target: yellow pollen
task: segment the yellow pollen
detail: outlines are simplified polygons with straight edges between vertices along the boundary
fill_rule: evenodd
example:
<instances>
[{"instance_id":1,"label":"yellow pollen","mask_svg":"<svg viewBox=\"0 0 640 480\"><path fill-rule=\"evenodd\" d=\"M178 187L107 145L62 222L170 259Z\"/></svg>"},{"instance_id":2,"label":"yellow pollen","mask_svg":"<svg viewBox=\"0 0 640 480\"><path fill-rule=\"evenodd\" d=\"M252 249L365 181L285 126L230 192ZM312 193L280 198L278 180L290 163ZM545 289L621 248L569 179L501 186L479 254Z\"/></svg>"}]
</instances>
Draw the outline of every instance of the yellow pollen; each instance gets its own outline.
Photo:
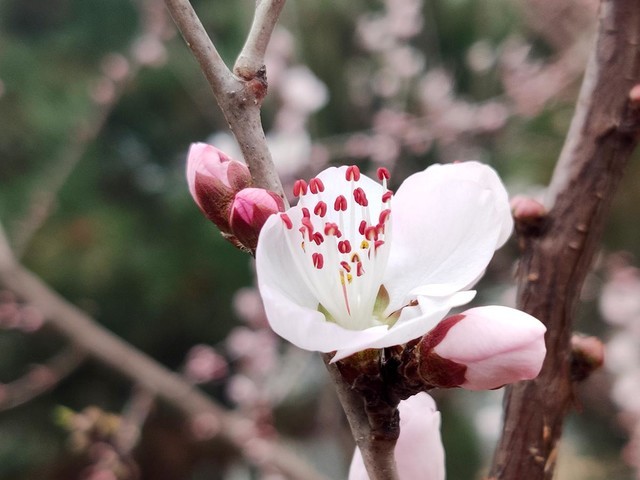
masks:
<instances>
[{"instance_id":1,"label":"yellow pollen","mask_svg":"<svg viewBox=\"0 0 640 480\"><path fill-rule=\"evenodd\" d=\"M360 248L363 249L368 249L369 247L369 242L367 240L363 240L360 245Z\"/></svg>"},{"instance_id":2,"label":"yellow pollen","mask_svg":"<svg viewBox=\"0 0 640 480\"><path fill-rule=\"evenodd\" d=\"M352 282L353 278L352 274L347 274L347 280L349 284Z\"/></svg>"}]
</instances>

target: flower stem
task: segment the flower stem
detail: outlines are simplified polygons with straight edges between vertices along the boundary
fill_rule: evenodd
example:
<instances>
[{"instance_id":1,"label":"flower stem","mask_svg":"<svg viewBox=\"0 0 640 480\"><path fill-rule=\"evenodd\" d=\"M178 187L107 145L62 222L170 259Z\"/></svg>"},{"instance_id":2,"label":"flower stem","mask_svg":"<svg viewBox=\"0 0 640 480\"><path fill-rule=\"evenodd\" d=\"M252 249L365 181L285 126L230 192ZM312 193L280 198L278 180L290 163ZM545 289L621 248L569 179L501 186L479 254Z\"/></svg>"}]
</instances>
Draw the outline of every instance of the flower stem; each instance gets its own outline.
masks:
<instances>
[{"instance_id":1,"label":"flower stem","mask_svg":"<svg viewBox=\"0 0 640 480\"><path fill-rule=\"evenodd\" d=\"M399 433L399 417L397 407L398 401L387 401L384 390L379 387L383 384L376 382L372 382L371 389L366 390L367 394L363 393L365 390L360 388L356 389L349 382L345 380L336 363L330 363L330 356L326 354L323 357L328 370L335 385L338 397L347 417L355 441L362 454L363 460L370 480L399 480L396 468L394 452L396 443Z\"/></svg>"}]
</instances>

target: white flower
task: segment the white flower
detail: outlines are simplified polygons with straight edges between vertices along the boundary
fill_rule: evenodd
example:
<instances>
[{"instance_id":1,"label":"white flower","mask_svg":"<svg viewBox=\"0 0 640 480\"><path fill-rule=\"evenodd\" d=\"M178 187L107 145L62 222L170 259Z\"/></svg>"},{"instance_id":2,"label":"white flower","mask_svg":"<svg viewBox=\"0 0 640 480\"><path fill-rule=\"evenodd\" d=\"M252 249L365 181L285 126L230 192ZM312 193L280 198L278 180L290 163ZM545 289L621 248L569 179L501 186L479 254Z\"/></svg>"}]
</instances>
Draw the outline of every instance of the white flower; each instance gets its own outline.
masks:
<instances>
[{"instance_id":1,"label":"white flower","mask_svg":"<svg viewBox=\"0 0 640 480\"><path fill-rule=\"evenodd\" d=\"M506 191L494 170L476 161L446 165L434 165L407 178L394 196L386 187L388 172L384 169L378 170L382 185L363 175L354 167L328 168L308 183L298 180L295 193L300 197L298 205L281 214L271 216L261 231L256 254L258 282L269 322L274 331L300 348L323 352L336 351L335 361L367 348L381 348L401 344L424 335L441 321L452 308L469 302L476 293L467 289L480 278L494 253L509 237L513 225Z\"/></svg>"}]
</instances>

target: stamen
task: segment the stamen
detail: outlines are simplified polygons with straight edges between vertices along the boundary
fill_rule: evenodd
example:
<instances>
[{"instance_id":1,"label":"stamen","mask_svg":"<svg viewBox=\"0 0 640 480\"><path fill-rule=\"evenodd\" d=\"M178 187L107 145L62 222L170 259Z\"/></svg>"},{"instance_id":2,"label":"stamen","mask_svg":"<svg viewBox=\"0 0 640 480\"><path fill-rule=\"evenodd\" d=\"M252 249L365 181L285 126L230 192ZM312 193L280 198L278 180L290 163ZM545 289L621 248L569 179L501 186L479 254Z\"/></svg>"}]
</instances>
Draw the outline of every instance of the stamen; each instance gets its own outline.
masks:
<instances>
[{"instance_id":1,"label":"stamen","mask_svg":"<svg viewBox=\"0 0 640 480\"><path fill-rule=\"evenodd\" d=\"M343 240L338 242L338 251L343 254L350 253L351 251L351 245L349 241L350 240Z\"/></svg>"},{"instance_id":2,"label":"stamen","mask_svg":"<svg viewBox=\"0 0 640 480\"><path fill-rule=\"evenodd\" d=\"M340 276L342 287L343 292L343 296L348 315L350 316L351 314L346 285L345 279L345 275L343 271L340 271ZM351 280L350 275L347 275L347 279L350 283Z\"/></svg>"},{"instance_id":3,"label":"stamen","mask_svg":"<svg viewBox=\"0 0 640 480\"><path fill-rule=\"evenodd\" d=\"M374 242L374 250L376 250L385 243L383 240L378 240Z\"/></svg>"},{"instance_id":4,"label":"stamen","mask_svg":"<svg viewBox=\"0 0 640 480\"><path fill-rule=\"evenodd\" d=\"M342 195L339 195L335 200L334 205L334 209L337 211L346 211L348 206L346 198Z\"/></svg>"},{"instance_id":5,"label":"stamen","mask_svg":"<svg viewBox=\"0 0 640 480\"><path fill-rule=\"evenodd\" d=\"M344 261L341 261L340 264L343 269L348 273L351 271L351 268L348 262Z\"/></svg>"},{"instance_id":6,"label":"stamen","mask_svg":"<svg viewBox=\"0 0 640 480\"><path fill-rule=\"evenodd\" d=\"M364 274L364 270L363 266L361 262L358 262L356 265L356 273L358 277L362 276Z\"/></svg>"},{"instance_id":7,"label":"stamen","mask_svg":"<svg viewBox=\"0 0 640 480\"><path fill-rule=\"evenodd\" d=\"M303 179L299 179L295 181L293 188L293 193L295 197L299 197L307 193L307 184Z\"/></svg>"},{"instance_id":8,"label":"stamen","mask_svg":"<svg viewBox=\"0 0 640 480\"><path fill-rule=\"evenodd\" d=\"M314 232L314 228L312 223L310 219L306 217L303 217L301 221L308 234L309 240L312 240L312 236ZM304 236L304 231L303 234Z\"/></svg>"},{"instance_id":9,"label":"stamen","mask_svg":"<svg viewBox=\"0 0 640 480\"><path fill-rule=\"evenodd\" d=\"M342 235L342 234L337 224L331 222L327 222L325 225L324 230L325 235L330 236L335 236L339 239Z\"/></svg>"},{"instance_id":10,"label":"stamen","mask_svg":"<svg viewBox=\"0 0 640 480\"><path fill-rule=\"evenodd\" d=\"M318 245L319 245L324 242L324 238L320 232L315 232L312 237L312 240Z\"/></svg>"},{"instance_id":11,"label":"stamen","mask_svg":"<svg viewBox=\"0 0 640 480\"><path fill-rule=\"evenodd\" d=\"M390 209L386 209L382 211L379 216L379 223L382 224L387 223L385 222L389 219L391 212L391 210Z\"/></svg>"},{"instance_id":12,"label":"stamen","mask_svg":"<svg viewBox=\"0 0 640 480\"><path fill-rule=\"evenodd\" d=\"M346 180L349 181L359 181L360 177L360 171L358 166L353 165L348 167L347 166L346 175Z\"/></svg>"},{"instance_id":13,"label":"stamen","mask_svg":"<svg viewBox=\"0 0 640 480\"><path fill-rule=\"evenodd\" d=\"M378 238L378 232L376 228L377 227L370 226L372 227L367 227L365 231L365 237L369 240L377 240Z\"/></svg>"},{"instance_id":14,"label":"stamen","mask_svg":"<svg viewBox=\"0 0 640 480\"><path fill-rule=\"evenodd\" d=\"M280 216L280 217L285 225L286 228L290 230L293 228L293 224L289 216L285 213L281 213Z\"/></svg>"},{"instance_id":15,"label":"stamen","mask_svg":"<svg viewBox=\"0 0 640 480\"><path fill-rule=\"evenodd\" d=\"M358 230L361 235L364 235L365 231L365 230L367 227L367 222L364 220L363 219L360 223Z\"/></svg>"},{"instance_id":16,"label":"stamen","mask_svg":"<svg viewBox=\"0 0 640 480\"><path fill-rule=\"evenodd\" d=\"M360 205L364 207L368 207L368 201L366 195L366 194L362 188L359 187L354 190L353 195L354 193L354 200Z\"/></svg>"},{"instance_id":17,"label":"stamen","mask_svg":"<svg viewBox=\"0 0 640 480\"><path fill-rule=\"evenodd\" d=\"M305 218L310 218L310 212L308 208L304 207L302 207L302 211L304 219Z\"/></svg>"},{"instance_id":18,"label":"stamen","mask_svg":"<svg viewBox=\"0 0 640 480\"><path fill-rule=\"evenodd\" d=\"M363 239L360 245L360 249L361 249L365 250L369 248L369 242L367 240Z\"/></svg>"},{"instance_id":19,"label":"stamen","mask_svg":"<svg viewBox=\"0 0 640 480\"><path fill-rule=\"evenodd\" d=\"M381 167L377 169L377 175L379 180L389 180L390 178L390 173L388 169L383 167Z\"/></svg>"},{"instance_id":20,"label":"stamen","mask_svg":"<svg viewBox=\"0 0 640 480\"><path fill-rule=\"evenodd\" d=\"M360 263L360 258L358 254L356 253L354 253L351 258L351 262L354 263Z\"/></svg>"},{"instance_id":21,"label":"stamen","mask_svg":"<svg viewBox=\"0 0 640 480\"><path fill-rule=\"evenodd\" d=\"M318 269L322 269L324 264L324 259L322 254L320 253L313 253L312 256L313 266Z\"/></svg>"},{"instance_id":22,"label":"stamen","mask_svg":"<svg viewBox=\"0 0 640 480\"><path fill-rule=\"evenodd\" d=\"M315 177L309 180L309 188L312 193L316 194L320 192L323 192L325 188L323 183L319 178Z\"/></svg>"},{"instance_id":23,"label":"stamen","mask_svg":"<svg viewBox=\"0 0 640 480\"><path fill-rule=\"evenodd\" d=\"M326 215L327 209L327 205L324 201L319 201L314 208L314 214L319 215L317 216L323 217Z\"/></svg>"},{"instance_id":24,"label":"stamen","mask_svg":"<svg viewBox=\"0 0 640 480\"><path fill-rule=\"evenodd\" d=\"M385 203L389 202L393 195L393 193L391 190L387 190L382 196L382 202Z\"/></svg>"}]
</instances>

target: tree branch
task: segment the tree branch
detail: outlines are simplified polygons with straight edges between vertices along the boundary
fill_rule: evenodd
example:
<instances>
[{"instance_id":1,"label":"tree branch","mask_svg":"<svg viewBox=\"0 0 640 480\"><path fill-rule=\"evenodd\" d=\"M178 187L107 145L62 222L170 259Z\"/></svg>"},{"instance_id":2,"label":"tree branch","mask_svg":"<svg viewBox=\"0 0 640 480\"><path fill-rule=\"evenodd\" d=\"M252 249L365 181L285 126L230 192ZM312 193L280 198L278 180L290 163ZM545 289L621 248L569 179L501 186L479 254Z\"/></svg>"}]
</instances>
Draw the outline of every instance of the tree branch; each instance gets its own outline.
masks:
<instances>
[{"instance_id":1,"label":"tree branch","mask_svg":"<svg viewBox=\"0 0 640 480\"><path fill-rule=\"evenodd\" d=\"M533 381L519 383L508 388L505 395L505 419L503 431L490 472L490 479L513 480L550 480L553 475L563 418L572 405L573 391L570 363L572 324L580 291L601 238L609 206L624 169L637 143L640 127L640 109L637 99L630 99L630 91L640 80L640 4L635 0L603 0L600 7L597 41L589 62L569 133L551 182L549 212L540 229L519 228L519 242L523 251L518 273L519 291L519 307L543 321L547 327L547 355L541 374Z\"/></svg>"},{"instance_id":2,"label":"tree branch","mask_svg":"<svg viewBox=\"0 0 640 480\"><path fill-rule=\"evenodd\" d=\"M188 0L165 0L166 6L201 68L226 119L238 143L244 157L250 169L256 186L276 192L286 201L280 180L276 172L267 144L260 117L260 108L267 91L266 76L263 68L240 78L234 76L225 65ZM271 31L267 26L270 20L275 21L273 15L262 17L257 14L256 27L261 31L255 35L257 43L266 47L265 36ZM248 41L250 50L258 52L263 48ZM269 2L261 1L258 7L269 11Z\"/></svg>"},{"instance_id":3,"label":"tree branch","mask_svg":"<svg viewBox=\"0 0 640 480\"><path fill-rule=\"evenodd\" d=\"M395 457L395 447L399 432L399 418L397 409L398 399L390 405L379 397L385 393L384 381L375 378L379 371L376 367L371 370L372 375L362 382L373 394L375 401L371 402L364 392L354 387L341 371L342 368L350 369L349 363L345 363L340 367L335 363L330 363L331 355L324 354L323 358L336 389L337 395L345 413L353 436L360 451L370 480L399 480L396 468ZM367 358L361 364L367 371L373 364ZM357 366L354 371L358 374L367 374ZM370 350L360 353L373 352L379 356L378 350ZM351 361L358 362L354 356Z\"/></svg>"},{"instance_id":4,"label":"tree branch","mask_svg":"<svg viewBox=\"0 0 640 480\"><path fill-rule=\"evenodd\" d=\"M191 418L211 417L218 428L216 432L219 438L257 464L268 465L291 479L306 480L322 480L324 477L278 443L261 438L255 430L253 423L235 414L227 412L180 376L168 370L146 355L100 326L85 313L69 303L43 283L40 279L16 262L0 225L0 283L40 310L51 326L68 339L81 350L114 370Z\"/></svg>"},{"instance_id":5,"label":"tree branch","mask_svg":"<svg viewBox=\"0 0 640 480\"><path fill-rule=\"evenodd\" d=\"M47 361L45 364L39 364L32 367L29 372L22 377L11 382L0 386L0 411L8 410L24 404L52 389L63 379L73 372L85 360L86 355L74 347L67 347Z\"/></svg>"},{"instance_id":6,"label":"tree branch","mask_svg":"<svg viewBox=\"0 0 640 480\"><path fill-rule=\"evenodd\" d=\"M236 61L234 68L234 73L243 78L249 78L257 76L259 71L264 67L264 59L266 50L271 36L280 14L285 3L285 0L258 0L252 25L245 44Z\"/></svg>"}]
</instances>

